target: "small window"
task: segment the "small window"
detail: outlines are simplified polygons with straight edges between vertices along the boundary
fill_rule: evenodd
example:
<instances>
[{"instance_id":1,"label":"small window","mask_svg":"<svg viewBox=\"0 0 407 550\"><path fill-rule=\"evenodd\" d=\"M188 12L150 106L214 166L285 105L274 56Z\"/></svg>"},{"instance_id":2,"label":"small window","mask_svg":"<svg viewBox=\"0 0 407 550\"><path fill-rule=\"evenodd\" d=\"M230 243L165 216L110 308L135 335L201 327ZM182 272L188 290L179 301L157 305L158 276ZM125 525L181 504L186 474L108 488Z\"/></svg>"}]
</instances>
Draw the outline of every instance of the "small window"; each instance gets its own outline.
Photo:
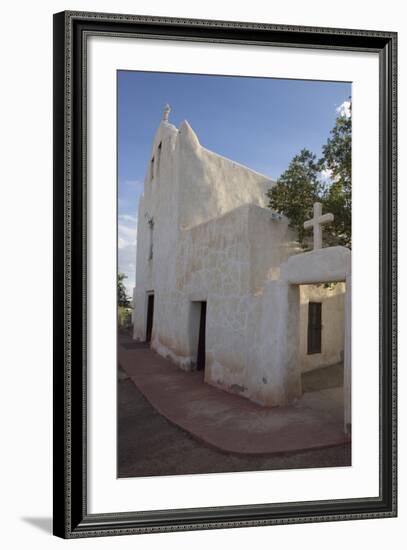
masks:
<instances>
[{"instance_id":1,"label":"small window","mask_svg":"<svg viewBox=\"0 0 407 550\"><path fill-rule=\"evenodd\" d=\"M307 353L312 354L321 353L322 329L322 303L318 302L309 302L308 313L308 346Z\"/></svg>"},{"instance_id":2,"label":"small window","mask_svg":"<svg viewBox=\"0 0 407 550\"><path fill-rule=\"evenodd\" d=\"M162 142L159 143L157 150L157 174L159 174L160 167L160 163L162 148Z\"/></svg>"},{"instance_id":3,"label":"small window","mask_svg":"<svg viewBox=\"0 0 407 550\"><path fill-rule=\"evenodd\" d=\"M153 180L154 176L154 159L155 161L154 157L152 157L150 165L150 180Z\"/></svg>"},{"instance_id":4,"label":"small window","mask_svg":"<svg viewBox=\"0 0 407 550\"><path fill-rule=\"evenodd\" d=\"M149 249L148 260L152 260L153 256L153 238L154 222L153 218L151 218L148 220L149 230Z\"/></svg>"}]
</instances>

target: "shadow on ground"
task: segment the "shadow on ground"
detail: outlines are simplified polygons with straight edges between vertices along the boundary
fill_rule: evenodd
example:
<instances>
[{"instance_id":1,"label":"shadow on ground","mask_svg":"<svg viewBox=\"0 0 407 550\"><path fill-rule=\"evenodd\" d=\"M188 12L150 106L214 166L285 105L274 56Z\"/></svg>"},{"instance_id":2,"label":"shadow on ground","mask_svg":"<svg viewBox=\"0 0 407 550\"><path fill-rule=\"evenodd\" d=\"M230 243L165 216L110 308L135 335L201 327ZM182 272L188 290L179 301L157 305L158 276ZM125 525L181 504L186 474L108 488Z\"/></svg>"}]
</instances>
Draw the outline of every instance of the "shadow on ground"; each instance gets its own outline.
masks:
<instances>
[{"instance_id":1,"label":"shadow on ground","mask_svg":"<svg viewBox=\"0 0 407 550\"><path fill-rule=\"evenodd\" d=\"M302 388L304 392L312 392L327 389L341 387L343 386L344 378L344 367L343 362L326 367L322 367L302 374Z\"/></svg>"},{"instance_id":2,"label":"shadow on ground","mask_svg":"<svg viewBox=\"0 0 407 550\"><path fill-rule=\"evenodd\" d=\"M303 468L315 468L347 466L351 464L351 445L348 443L329 448L265 456L249 456L222 452L196 439L164 418L148 402L123 370L119 369L118 384L118 477L192 474Z\"/></svg>"},{"instance_id":3,"label":"shadow on ground","mask_svg":"<svg viewBox=\"0 0 407 550\"><path fill-rule=\"evenodd\" d=\"M49 534L52 534L52 518L50 517L22 517L21 520L27 523L32 525L37 528Z\"/></svg>"}]
</instances>

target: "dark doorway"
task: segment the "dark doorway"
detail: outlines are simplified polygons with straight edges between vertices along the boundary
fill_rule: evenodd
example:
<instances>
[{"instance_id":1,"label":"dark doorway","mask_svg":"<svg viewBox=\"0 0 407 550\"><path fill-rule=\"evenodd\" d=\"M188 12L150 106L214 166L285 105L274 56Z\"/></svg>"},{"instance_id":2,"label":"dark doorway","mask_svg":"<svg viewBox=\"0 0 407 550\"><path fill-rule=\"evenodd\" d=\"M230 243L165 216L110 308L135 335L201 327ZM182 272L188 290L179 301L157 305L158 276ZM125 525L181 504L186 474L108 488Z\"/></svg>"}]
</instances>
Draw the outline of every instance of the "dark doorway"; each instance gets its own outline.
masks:
<instances>
[{"instance_id":1,"label":"dark doorway","mask_svg":"<svg viewBox=\"0 0 407 550\"><path fill-rule=\"evenodd\" d=\"M309 302L308 313L308 346L307 353L312 354L321 353L322 327L322 303L318 302Z\"/></svg>"},{"instance_id":2,"label":"dark doorway","mask_svg":"<svg viewBox=\"0 0 407 550\"><path fill-rule=\"evenodd\" d=\"M148 294L147 313L146 334L146 342L150 342L151 341L152 329L153 325L154 307L154 294Z\"/></svg>"},{"instance_id":3,"label":"dark doorway","mask_svg":"<svg viewBox=\"0 0 407 550\"><path fill-rule=\"evenodd\" d=\"M201 302L200 318L199 331L198 345L197 356L197 370L204 370L205 366L205 353L206 341L205 343L206 337L206 302Z\"/></svg>"}]
</instances>

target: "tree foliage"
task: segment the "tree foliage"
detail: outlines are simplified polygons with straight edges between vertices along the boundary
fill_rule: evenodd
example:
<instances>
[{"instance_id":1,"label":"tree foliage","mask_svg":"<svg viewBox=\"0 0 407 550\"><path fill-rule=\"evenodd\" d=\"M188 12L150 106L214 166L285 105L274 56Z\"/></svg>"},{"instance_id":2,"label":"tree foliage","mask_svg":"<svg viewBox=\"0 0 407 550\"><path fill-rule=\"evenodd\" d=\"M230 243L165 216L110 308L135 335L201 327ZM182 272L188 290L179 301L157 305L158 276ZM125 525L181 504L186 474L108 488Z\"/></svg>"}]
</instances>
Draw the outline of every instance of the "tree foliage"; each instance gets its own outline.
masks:
<instances>
[{"instance_id":1,"label":"tree foliage","mask_svg":"<svg viewBox=\"0 0 407 550\"><path fill-rule=\"evenodd\" d=\"M301 150L292 160L287 169L277 181L275 186L268 191L269 207L275 211L286 216L290 222L290 226L297 231L300 245L306 249L309 233L303 229L304 221L313 217L313 202L322 202L324 213L331 212L334 216L334 222L324 226L324 244L330 246L339 245L351 247L351 118L350 114L351 108L349 103L349 113L344 112L340 113L326 143L323 147L321 159L317 159L315 154L306 149Z\"/></svg>"},{"instance_id":2,"label":"tree foliage","mask_svg":"<svg viewBox=\"0 0 407 550\"><path fill-rule=\"evenodd\" d=\"M329 245L339 244L351 248L351 217L352 195L351 168L351 116L341 115L336 119L336 123L325 146L323 148L323 156L321 160L323 169L329 173L331 182L325 191L322 201L326 212L332 212L334 215L334 221L326 232L326 240Z\"/></svg>"},{"instance_id":3,"label":"tree foliage","mask_svg":"<svg viewBox=\"0 0 407 550\"><path fill-rule=\"evenodd\" d=\"M305 233L303 226L305 220L312 217L313 207L314 202L320 200L321 188L321 184L319 180L319 175L320 167L315 155L306 149L304 149L293 158L288 168L277 181L276 185L268 191L268 195L270 208L288 217L291 227L297 230L299 242L303 244Z\"/></svg>"},{"instance_id":4,"label":"tree foliage","mask_svg":"<svg viewBox=\"0 0 407 550\"><path fill-rule=\"evenodd\" d=\"M126 290L124 283L124 279L128 278L127 277L126 275L122 273L118 273L117 282L117 293L118 305L122 307L130 307L130 301L127 295Z\"/></svg>"}]
</instances>

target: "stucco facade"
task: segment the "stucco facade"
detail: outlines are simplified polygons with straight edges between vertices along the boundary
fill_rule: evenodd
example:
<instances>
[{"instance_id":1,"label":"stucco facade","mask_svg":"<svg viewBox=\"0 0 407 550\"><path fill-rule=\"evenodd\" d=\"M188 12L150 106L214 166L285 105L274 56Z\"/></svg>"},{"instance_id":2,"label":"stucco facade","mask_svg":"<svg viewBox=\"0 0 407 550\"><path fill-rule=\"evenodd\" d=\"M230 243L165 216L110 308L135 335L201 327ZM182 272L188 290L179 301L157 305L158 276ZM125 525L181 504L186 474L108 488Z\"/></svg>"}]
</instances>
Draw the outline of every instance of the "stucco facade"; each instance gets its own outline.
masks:
<instances>
[{"instance_id":1,"label":"stucco facade","mask_svg":"<svg viewBox=\"0 0 407 550\"><path fill-rule=\"evenodd\" d=\"M292 331L300 342L296 328L300 321L302 334L308 322L300 307L300 298L304 305L310 295L287 283L284 268L291 256L299 253L296 237L285 218L274 214L266 205L266 192L274 183L271 179L237 163L222 157L204 148L187 122L183 122L179 129L163 119L156 133L144 185L144 193L139 202L136 275L136 286L134 294L134 339L142 341L147 337L149 295L154 294L154 310L151 331L151 346L160 354L169 358L183 369L192 371L197 365L197 351L199 343L202 301L206 304L204 381L225 390L237 393L265 406L282 405L301 395L301 370L335 362L343 353L343 339L332 337L325 342L325 353L318 359L297 361L304 353L304 348L291 343L291 324L284 322L292 316L296 329ZM341 293L337 291L328 295L314 287L320 300L341 300ZM298 312L291 313L288 305L293 298L298 304ZM331 313L341 316L340 309L333 307Z\"/></svg>"}]
</instances>

